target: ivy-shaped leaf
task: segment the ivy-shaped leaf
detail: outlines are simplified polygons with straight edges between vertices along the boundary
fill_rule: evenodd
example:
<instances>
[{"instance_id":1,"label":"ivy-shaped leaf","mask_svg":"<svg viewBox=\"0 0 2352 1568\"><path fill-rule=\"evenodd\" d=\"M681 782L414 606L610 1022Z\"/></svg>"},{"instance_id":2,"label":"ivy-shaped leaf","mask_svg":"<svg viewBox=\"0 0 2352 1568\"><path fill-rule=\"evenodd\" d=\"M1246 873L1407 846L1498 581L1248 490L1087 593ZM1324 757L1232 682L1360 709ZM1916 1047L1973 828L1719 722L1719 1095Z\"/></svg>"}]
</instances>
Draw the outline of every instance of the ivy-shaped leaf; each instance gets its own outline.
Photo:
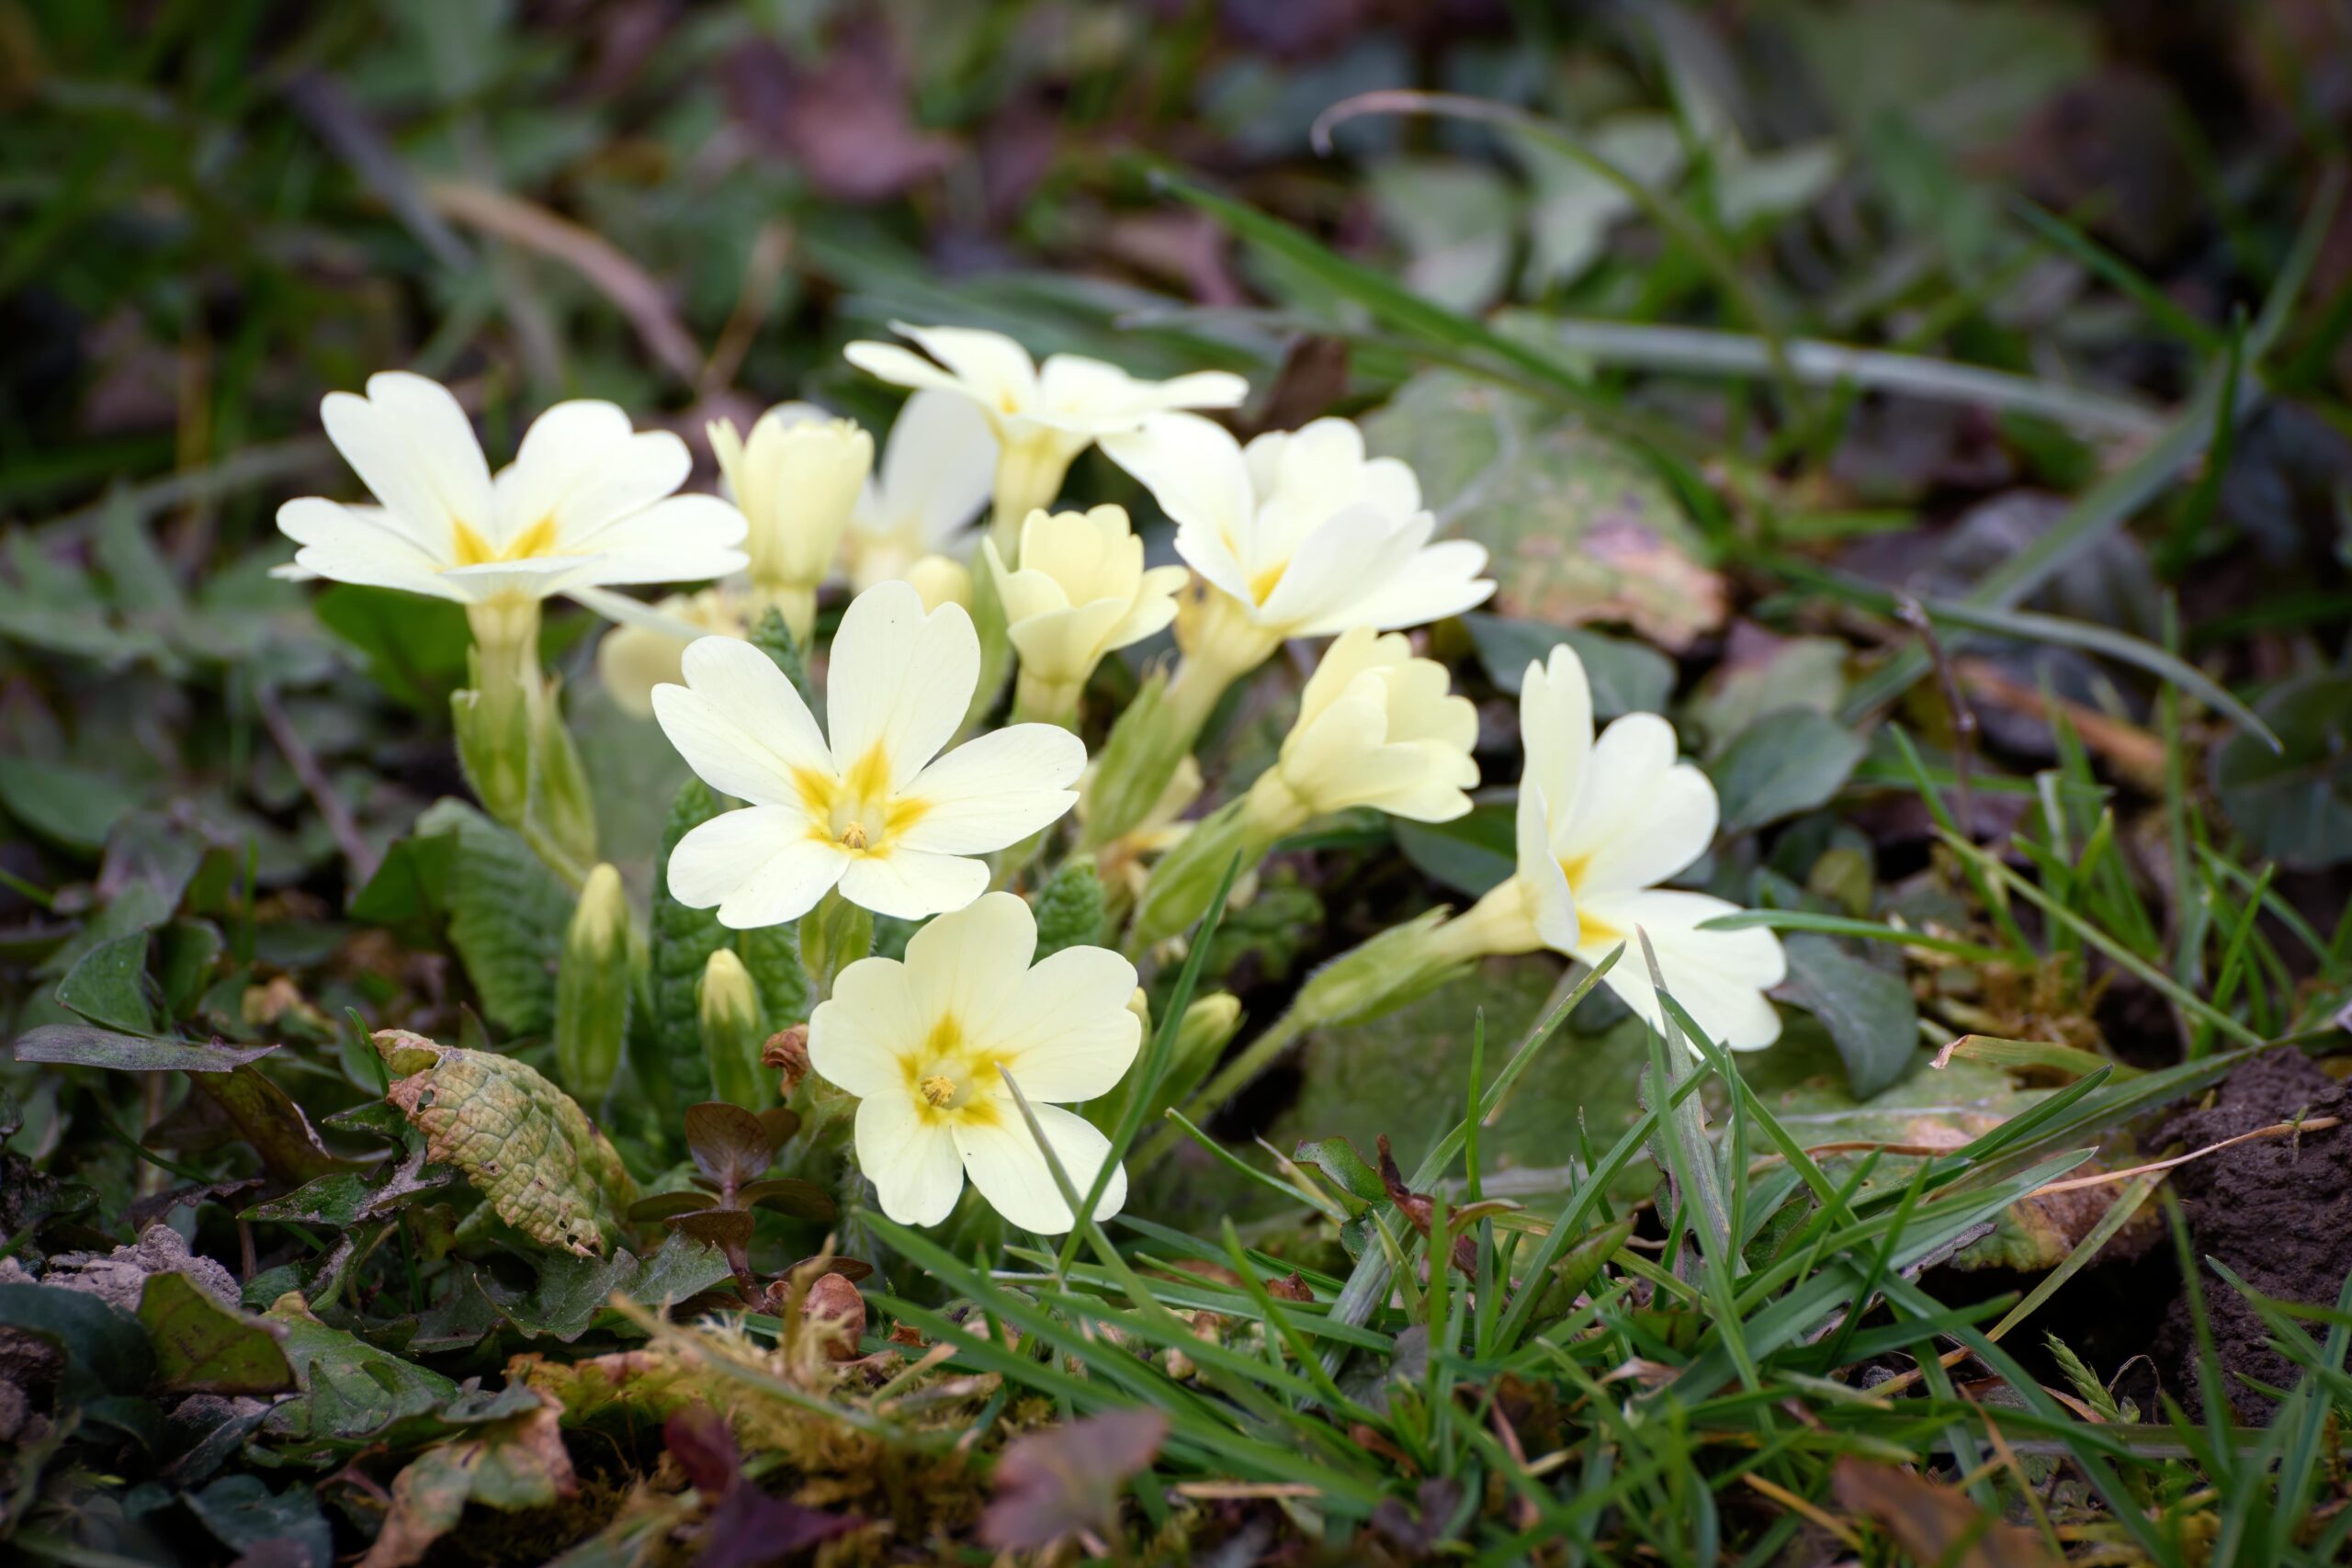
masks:
<instances>
[{"instance_id":1,"label":"ivy-shaped leaf","mask_svg":"<svg viewBox=\"0 0 2352 1568\"><path fill-rule=\"evenodd\" d=\"M536 1241L582 1255L598 1252L622 1235L621 1216L634 1200L634 1184L614 1150L571 1099L533 1068L514 1058L442 1046L407 1032L382 1031L374 1039L396 1079L386 1095L426 1137L427 1157L457 1166L485 1196L497 1217Z\"/></svg>"}]
</instances>

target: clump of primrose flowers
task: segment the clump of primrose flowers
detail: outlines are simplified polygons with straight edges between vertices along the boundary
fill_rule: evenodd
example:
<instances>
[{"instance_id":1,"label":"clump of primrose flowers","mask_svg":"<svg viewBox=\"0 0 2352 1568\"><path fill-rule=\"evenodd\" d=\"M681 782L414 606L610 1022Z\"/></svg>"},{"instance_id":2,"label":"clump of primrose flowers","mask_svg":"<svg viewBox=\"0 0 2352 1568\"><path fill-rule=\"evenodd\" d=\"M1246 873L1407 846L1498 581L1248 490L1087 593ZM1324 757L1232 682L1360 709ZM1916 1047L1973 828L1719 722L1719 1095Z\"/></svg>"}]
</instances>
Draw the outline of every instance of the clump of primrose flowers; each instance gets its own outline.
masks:
<instances>
[{"instance_id":1,"label":"clump of primrose flowers","mask_svg":"<svg viewBox=\"0 0 2352 1568\"><path fill-rule=\"evenodd\" d=\"M1480 604L1495 591L1480 545L1441 536L1408 466L1369 455L1355 425L1334 418L1242 443L1200 411L1236 407L1247 386L1218 370L1157 381L973 329L899 326L911 344L853 343L850 363L912 389L886 441L805 403L707 433L726 496L679 493L693 466L684 444L601 403L560 403L531 426L512 467L492 477L457 399L423 378L391 372L324 405L328 432L380 504L291 502L279 523L300 547L288 572L405 590L463 603L474 635L474 682L458 699L459 751L482 802L585 893L567 945L558 1067L592 1099L613 1078L629 974L643 976L647 948L615 872L596 863L583 775L536 653L540 603L562 593L616 621L595 662L620 706L647 716L709 790L736 802L679 837L666 861L666 895L738 932L794 929L815 990L783 1094L854 1100L852 1149L881 1212L905 1224L940 1224L969 1186L1011 1224L1045 1235L1122 1207L1128 1179L1108 1130L1201 1079L1242 1021L1233 997L1196 998L1147 1075L1139 972L1166 964L1230 874L1241 886L1286 837L1354 811L1433 824L1466 814L1480 783L1477 712L1408 633ZM1664 886L1707 852L1717 827L1715 794L1661 717L1634 714L1596 733L1583 667L1565 645L1529 668L1521 689L1515 871L1466 911L1421 910L1328 965L1202 1091L1216 1100L1306 1028L1369 1017L1485 956L1548 950L1596 967L1645 936L1668 989L1711 1038L1740 1050L1773 1043L1783 956L1770 931L1710 929L1732 904ZM1306 676L1273 760L1204 812L1197 743L1215 707L1289 644ZM702 1022L721 1096L775 1115L749 974L722 948L701 977ZM1073 457L1098 443L1174 521L1174 560L1157 564L1125 510L1062 497ZM1085 931L1057 932L1041 959L1038 891L1101 870ZM1645 964L1615 964L1607 983L1653 1027L1665 1020ZM872 953L876 918L915 923L899 959ZM1147 660L1135 682L1096 681L1121 652ZM1110 716L1087 701L1112 684L1134 694ZM650 604L612 590L657 583L676 589ZM1146 652L1172 628L1173 661Z\"/></svg>"}]
</instances>

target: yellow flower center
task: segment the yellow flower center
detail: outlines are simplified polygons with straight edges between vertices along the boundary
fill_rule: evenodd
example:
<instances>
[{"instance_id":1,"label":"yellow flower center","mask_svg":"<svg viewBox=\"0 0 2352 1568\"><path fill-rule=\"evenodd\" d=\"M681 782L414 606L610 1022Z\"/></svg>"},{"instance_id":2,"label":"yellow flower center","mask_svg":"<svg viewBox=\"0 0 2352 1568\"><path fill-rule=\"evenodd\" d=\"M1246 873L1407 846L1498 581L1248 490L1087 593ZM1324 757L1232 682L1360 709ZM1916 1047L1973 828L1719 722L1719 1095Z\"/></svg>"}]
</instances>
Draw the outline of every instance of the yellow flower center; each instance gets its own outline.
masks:
<instances>
[{"instance_id":1,"label":"yellow flower center","mask_svg":"<svg viewBox=\"0 0 2352 1568\"><path fill-rule=\"evenodd\" d=\"M494 547L480 533L465 522L455 523L452 549L458 567L534 558L556 553L557 531L553 516L543 517L514 536L503 547Z\"/></svg>"},{"instance_id":2,"label":"yellow flower center","mask_svg":"<svg viewBox=\"0 0 2352 1568\"><path fill-rule=\"evenodd\" d=\"M1289 563L1284 561L1263 569L1250 580L1249 585L1253 603L1262 606L1284 576Z\"/></svg>"},{"instance_id":3,"label":"yellow flower center","mask_svg":"<svg viewBox=\"0 0 2352 1568\"><path fill-rule=\"evenodd\" d=\"M973 1047L954 1015L942 1016L917 1048L902 1058L902 1066L923 1121L988 1127L998 1122L1001 1107L989 1087L1001 1081L999 1056Z\"/></svg>"},{"instance_id":4,"label":"yellow flower center","mask_svg":"<svg viewBox=\"0 0 2352 1568\"><path fill-rule=\"evenodd\" d=\"M1611 943L1624 939L1624 933L1596 919L1583 908L1578 886L1588 868L1589 853L1559 863L1564 878L1568 884L1572 899L1577 901L1580 944L1596 944Z\"/></svg>"},{"instance_id":5,"label":"yellow flower center","mask_svg":"<svg viewBox=\"0 0 2352 1568\"><path fill-rule=\"evenodd\" d=\"M888 760L878 743L839 778L815 768L795 769L792 779L809 819L809 838L858 854L880 857L891 852L892 840L927 815L930 805L922 799L890 792Z\"/></svg>"}]
</instances>

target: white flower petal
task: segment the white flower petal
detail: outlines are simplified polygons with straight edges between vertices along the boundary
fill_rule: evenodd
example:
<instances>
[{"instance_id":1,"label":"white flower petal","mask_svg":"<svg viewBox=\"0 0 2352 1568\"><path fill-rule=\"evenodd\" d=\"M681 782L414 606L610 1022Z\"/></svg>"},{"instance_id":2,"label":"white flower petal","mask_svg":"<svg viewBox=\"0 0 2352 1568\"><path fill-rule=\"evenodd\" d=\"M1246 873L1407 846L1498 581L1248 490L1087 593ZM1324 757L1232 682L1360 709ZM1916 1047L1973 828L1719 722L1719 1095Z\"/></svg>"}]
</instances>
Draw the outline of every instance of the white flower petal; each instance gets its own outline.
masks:
<instances>
[{"instance_id":1,"label":"white flower petal","mask_svg":"<svg viewBox=\"0 0 2352 1568\"><path fill-rule=\"evenodd\" d=\"M438 551L450 548L452 525L461 522L477 529L490 525L492 510L491 476L470 423L454 397L437 383L408 372L392 371L369 377L367 396L331 392L322 402L322 421L329 438L371 491L423 545Z\"/></svg>"},{"instance_id":2,"label":"white flower petal","mask_svg":"<svg viewBox=\"0 0 2352 1568\"><path fill-rule=\"evenodd\" d=\"M699 777L722 793L765 806L800 806L808 796L797 775L831 776L831 754L814 720L791 682L758 648L726 637L697 639L681 659L688 686L656 686L651 705L665 734Z\"/></svg>"},{"instance_id":3,"label":"white flower petal","mask_svg":"<svg viewBox=\"0 0 2352 1568\"><path fill-rule=\"evenodd\" d=\"M1033 1134L1009 1094L1001 1100L998 1114L991 1123L956 1122L952 1134L967 1171L988 1201L1012 1224L1041 1235L1067 1233L1075 1220ZM1071 1186L1083 1199L1110 1151L1108 1138L1082 1118L1063 1108L1032 1101L1031 1110ZM1115 1171L1093 1213L1097 1221L1115 1214L1125 1203L1127 1183L1124 1168Z\"/></svg>"},{"instance_id":4,"label":"white flower petal","mask_svg":"<svg viewBox=\"0 0 2352 1568\"><path fill-rule=\"evenodd\" d=\"M691 829L672 851L666 877L672 896L690 908L715 908L739 897L779 858L791 856L777 875L798 873L813 880L823 873L803 853L803 847L822 851L828 847L808 839L805 816L793 807L756 807L722 813ZM837 868L825 881L839 876Z\"/></svg>"},{"instance_id":5,"label":"white flower petal","mask_svg":"<svg viewBox=\"0 0 2352 1568\"><path fill-rule=\"evenodd\" d=\"M1515 815L1516 877L1531 891L1536 933L1550 949L1566 954L1575 952L1581 933L1577 904L1559 863L1551 851L1546 798L1541 786L1532 779L1522 778Z\"/></svg>"},{"instance_id":6,"label":"white flower petal","mask_svg":"<svg viewBox=\"0 0 2352 1568\"><path fill-rule=\"evenodd\" d=\"M526 432L514 464L497 478L497 532L492 543L503 543L545 521L552 524L563 550L606 549L598 537L609 525L641 511L676 491L691 473L692 458L684 441L668 431L636 432L627 412L609 401L581 400L558 403L546 410Z\"/></svg>"},{"instance_id":7,"label":"white flower petal","mask_svg":"<svg viewBox=\"0 0 2352 1568\"><path fill-rule=\"evenodd\" d=\"M1357 600L1352 609L1364 624L1388 630L1430 624L1464 613L1486 602L1496 591L1495 581L1479 576L1488 564L1486 547L1467 540L1445 540L1428 545L1376 590Z\"/></svg>"},{"instance_id":8,"label":"white flower petal","mask_svg":"<svg viewBox=\"0 0 2352 1568\"><path fill-rule=\"evenodd\" d=\"M447 568L439 573L439 580L453 595L476 603L514 597L543 599L565 592L573 583L593 581L601 558L547 556Z\"/></svg>"},{"instance_id":9,"label":"white flower petal","mask_svg":"<svg viewBox=\"0 0 2352 1568\"><path fill-rule=\"evenodd\" d=\"M300 547L295 563L309 574L356 584L400 589L451 599L464 599L464 591L439 582L439 562L378 507L348 507L316 497L288 501L277 513L279 529Z\"/></svg>"},{"instance_id":10,"label":"white flower petal","mask_svg":"<svg viewBox=\"0 0 2352 1568\"><path fill-rule=\"evenodd\" d=\"M988 421L967 397L928 389L915 392L901 408L890 430L875 479L861 508L862 523L891 528L911 521L915 539L925 551L944 550L977 516L991 496L999 446Z\"/></svg>"},{"instance_id":11,"label":"white flower petal","mask_svg":"<svg viewBox=\"0 0 2352 1568\"><path fill-rule=\"evenodd\" d=\"M1255 507L1248 468L1239 444L1225 427L1196 414L1171 412L1153 415L1134 432L1109 435L1101 442L1102 450L1148 489L1168 516L1185 528L1207 535L1236 563ZM1195 569L1212 576L1209 568L1193 559Z\"/></svg>"},{"instance_id":12,"label":"white flower petal","mask_svg":"<svg viewBox=\"0 0 2352 1568\"><path fill-rule=\"evenodd\" d=\"M761 929L797 920L810 910L844 876L853 861L847 852L831 843L806 836L805 825L802 837L784 846L765 862L745 869L748 873L718 906L715 917L722 926L739 930Z\"/></svg>"},{"instance_id":13,"label":"white flower petal","mask_svg":"<svg viewBox=\"0 0 2352 1568\"><path fill-rule=\"evenodd\" d=\"M899 345L872 341L859 341L847 344L842 352L846 361L887 382L911 388L935 389L968 399L970 395L955 374Z\"/></svg>"},{"instance_id":14,"label":"white flower petal","mask_svg":"<svg viewBox=\"0 0 2352 1568\"><path fill-rule=\"evenodd\" d=\"M852 1094L865 1098L910 1093L910 1063L931 1030L932 1021L918 1009L906 965L893 958L867 957L847 965L835 979L831 995L811 1013L808 1046L812 1068L828 1081Z\"/></svg>"},{"instance_id":15,"label":"white flower petal","mask_svg":"<svg viewBox=\"0 0 2352 1568\"><path fill-rule=\"evenodd\" d=\"M893 330L915 342L956 378L969 397L983 406L1001 406L1008 398L1016 409L1035 401L1038 379L1034 363L1023 346L1005 334L980 329L934 326L925 328L894 321Z\"/></svg>"},{"instance_id":16,"label":"white flower petal","mask_svg":"<svg viewBox=\"0 0 2352 1568\"><path fill-rule=\"evenodd\" d=\"M979 677L979 646L970 617L952 603L926 615L917 591L903 581L879 582L853 601L833 640L828 669L828 716L836 769L849 777L877 746L883 751L890 791L897 794L936 755L961 725Z\"/></svg>"},{"instance_id":17,"label":"white flower petal","mask_svg":"<svg viewBox=\"0 0 2352 1568\"><path fill-rule=\"evenodd\" d=\"M956 854L985 852L1010 845L1055 822L1076 803L1073 784L1085 769L1085 749L1078 737L1052 724L1021 724L983 734L932 762L908 784L905 795L924 804L924 814L896 837L905 848Z\"/></svg>"},{"instance_id":18,"label":"white flower petal","mask_svg":"<svg viewBox=\"0 0 2352 1568\"><path fill-rule=\"evenodd\" d=\"M1261 604L1261 620L1304 636L1335 635L1354 626L1374 624L1361 609L1378 591L1409 569L1434 523L1425 514L1401 522L1359 505L1340 511L1317 525L1303 539Z\"/></svg>"},{"instance_id":19,"label":"white flower petal","mask_svg":"<svg viewBox=\"0 0 2352 1568\"><path fill-rule=\"evenodd\" d=\"M1110 1092L1132 1066L1140 1047L1141 1021L1128 1005L1137 981L1135 966L1118 953L1100 947L1076 946L1051 954L1023 975L989 1021L989 1042L1002 1055L1009 1071L1033 1102L1081 1102Z\"/></svg>"},{"instance_id":20,"label":"white flower petal","mask_svg":"<svg viewBox=\"0 0 2352 1568\"><path fill-rule=\"evenodd\" d=\"M1715 789L1707 776L1692 764L1680 761L1656 777L1610 833L1583 859L1577 879L1589 899L1605 893L1649 887L1675 876L1706 852L1715 835L1720 813Z\"/></svg>"},{"instance_id":21,"label":"white flower petal","mask_svg":"<svg viewBox=\"0 0 2352 1568\"><path fill-rule=\"evenodd\" d=\"M1519 704L1525 777L1538 784L1564 827L1568 810L1577 798L1594 741L1590 690L1580 658L1569 645L1555 645L1544 662L1531 661L1523 678Z\"/></svg>"},{"instance_id":22,"label":"white flower petal","mask_svg":"<svg viewBox=\"0 0 2352 1568\"><path fill-rule=\"evenodd\" d=\"M714 496L692 494L669 497L595 530L591 547L601 555L594 581L613 585L706 581L743 570L749 557L740 548L748 525L737 507Z\"/></svg>"},{"instance_id":23,"label":"white flower petal","mask_svg":"<svg viewBox=\"0 0 2352 1568\"><path fill-rule=\"evenodd\" d=\"M883 1213L899 1224L935 1225L948 1217L961 1194L965 1179L958 1141L949 1129L925 1118L915 1099L902 1091L862 1100L856 1111L854 1134L860 1170L874 1183Z\"/></svg>"},{"instance_id":24,"label":"white flower petal","mask_svg":"<svg viewBox=\"0 0 2352 1568\"><path fill-rule=\"evenodd\" d=\"M1780 1017L1764 992L1785 978L1785 956L1776 934L1761 928L1725 931L1701 931L1696 926L1738 908L1726 901L1698 893L1652 890L1585 900L1585 931L1576 956L1592 963L1622 941L1628 950L1605 979L1621 998L1656 1028L1663 1018L1636 932L1646 931L1668 991L1716 1042L1736 1050L1760 1049L1776 1042L1781 1029Z\"/></svg>"},{"instance_id":25,"label":"white flower petal","mask_svg":"<svg viewBox=\"0 0 2352 1568\"><path fill-rule=\"evenodd\" d=\"M916 1010L929 1023L950 1019L962 1040L996 1038L989 1023L1010 998L1014 978L1027 972L1035 944L1035 923L1028 905L1015 894L985 893L962 908L932 919L908 940L905 961Z\"/></svg>"},{"instance_id":26,"label":"white flower petal","mask_svg":"<svg viewBox=\"0 0 2352 1568\"><path fill-rule=\"evenodd\" d=\"M1611 721L1595 743L1573 798L1555 811L1555 852L1569 867L1572 879L1580 879L1579 865L1608 852L1618 835L1634 830L1643 818L1646 806L1678 760L1678 741L1671 725L1659 715L1635 712Z\"/></svg>"},{"instance_id":27,"label":"white flower petal","mask_svg":"<svg viewBox=\"0 0 2352 1568\"><path fill-rule=\"evenodd\" d=\"M910 919L920 919L966 906L986 890L990 874L984 862L898 847L886 855L854 855L840 881L842 896L875 913Z\"/></svg>"}]
</instances>

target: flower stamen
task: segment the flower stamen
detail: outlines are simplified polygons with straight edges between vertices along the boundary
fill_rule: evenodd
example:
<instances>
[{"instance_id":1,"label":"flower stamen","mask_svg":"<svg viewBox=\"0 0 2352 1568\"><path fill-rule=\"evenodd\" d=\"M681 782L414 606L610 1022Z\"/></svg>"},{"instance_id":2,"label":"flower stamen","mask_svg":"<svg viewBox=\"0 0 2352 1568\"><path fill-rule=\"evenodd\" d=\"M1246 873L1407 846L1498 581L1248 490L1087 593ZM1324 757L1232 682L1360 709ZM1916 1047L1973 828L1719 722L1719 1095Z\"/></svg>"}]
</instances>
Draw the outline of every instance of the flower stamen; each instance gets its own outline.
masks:
<instances>
[{"instance_id":1,"label":"flower stamen","mask_svg":"<svg viewBox=\"0 0 2352 1568\"><path fill-rule=\"evenodd\" d=\"M852 820L842 829L838 840L843 848L855 852L865 851L868 844L867 835L861 823Z\"/></svg>"},{"instance_id":2,"label":"flower stamen","mask_svg":"<svg viewBox=\"0 0 2352 1568\"><path fill-rule=\"evenodd\" d=\"M933 1108L946 1108L956 1097L956 1088L955 1081L943 1074L923 1079L919 1087L922 1099Z\"/></svg>"}]
</instances>

